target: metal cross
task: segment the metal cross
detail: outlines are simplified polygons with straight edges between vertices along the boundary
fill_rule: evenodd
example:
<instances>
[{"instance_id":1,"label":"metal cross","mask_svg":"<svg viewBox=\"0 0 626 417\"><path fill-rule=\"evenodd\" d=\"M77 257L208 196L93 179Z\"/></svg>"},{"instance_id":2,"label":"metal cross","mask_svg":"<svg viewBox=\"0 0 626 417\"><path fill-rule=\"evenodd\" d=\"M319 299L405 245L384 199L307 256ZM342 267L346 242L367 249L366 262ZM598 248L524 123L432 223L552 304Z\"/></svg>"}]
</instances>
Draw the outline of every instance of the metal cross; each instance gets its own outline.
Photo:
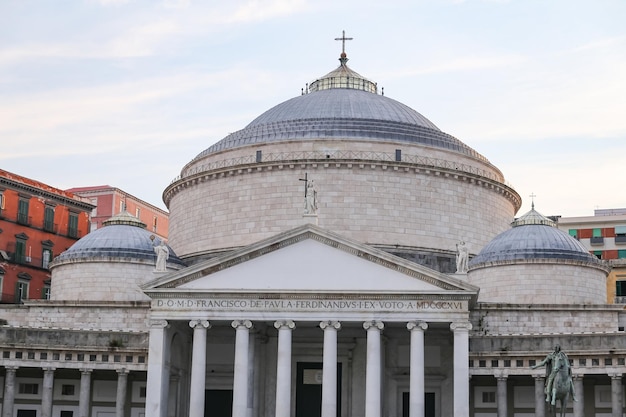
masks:
<instances>
[{"instance_id":1,"label":"metal cross","mask_svg":"<svg viewBox=\"0 0 626 417\"><path fill-rule=\"evenodd\" d=\"M305 173L305 178L303 179L299 179L299 181L304 181L304 195L305 199L307 197L308 181L308 173Z\"/></svg>"},{"instance_id":2,"label":"metal cross","mask_svg":"<svg viewBox=\"0 0 626 417\"><path fill-rule=\"evenodd\" d=\"M528 196L531 197L532 201L532 209L534 209L534 198L537 196L533 193L535 192L532 192L531 195Z\"/></svg>"},{"instance_id":3,"label":"metal cross","mask_svg":"<svg viewBox=\"0 0 626 417\"><path fill-rule=\"evenodd\" d=\"M353 38L346 38L345 34L345 30L343 30L342 33L342 37L340 38L336 38L334 39L338 41L341 40L342 42L342 53L345 53L345 41L348 40L353 40Z\"/></svg>"}]
</instances>

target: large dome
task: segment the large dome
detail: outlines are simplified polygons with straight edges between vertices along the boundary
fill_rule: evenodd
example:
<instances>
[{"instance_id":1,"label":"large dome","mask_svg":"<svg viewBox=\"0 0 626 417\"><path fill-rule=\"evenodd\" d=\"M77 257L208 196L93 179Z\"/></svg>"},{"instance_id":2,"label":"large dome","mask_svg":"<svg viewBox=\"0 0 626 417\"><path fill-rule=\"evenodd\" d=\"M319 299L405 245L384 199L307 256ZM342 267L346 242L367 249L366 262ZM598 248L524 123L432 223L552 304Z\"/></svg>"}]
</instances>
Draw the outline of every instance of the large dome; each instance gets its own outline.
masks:
<instances>
[{"instance_id":1,"label":"large dome","mask_svg":"<svg viewBox=\"0 0 626 417\"><path fill-rule=\"evenodd\" d=\"M443 272L454 272L454 246L463 239L472 254L508 227L521 203L519 195L506 183L500 170L469 146L442 131L424 116L410 107L379 93L377 85L349 68L346 56L342 53L339 67L308 85L300 95L266 110L242 129L229 135L200 153L181 169L181 174L164 191L163 198L170 211L169 238L180 257L188 264L245 246L298 226L304 221L313 221L349 238L363 242ZM318 198L314 220L303 216L305 212L303 186L313 180Z\"/></svg>"},{"instance_id":2,"label":"large dome","mask_svg":"<svg viewBox=\"0 0 626 417\"><path fill-rule=\"evenodd\" d=\"M336 70L311 85L316 85L316 90L291 99L279 104L263 113L241 130L231 134L199 154L194 161L212 153L248 145L297 140L325 140L335 138L345 140L381 140L413 143L455 151L478 159L485 160L483 156L459 140L441 131L429 120L418 112L397 101L375 93L361 89L362 84L347 84L343 87L329 83L328 88L324 89L317 85L330 78L339 77ZM341 65L342 71L351 73L353 82L358 74Z\"/></svg>"}]
</instances>

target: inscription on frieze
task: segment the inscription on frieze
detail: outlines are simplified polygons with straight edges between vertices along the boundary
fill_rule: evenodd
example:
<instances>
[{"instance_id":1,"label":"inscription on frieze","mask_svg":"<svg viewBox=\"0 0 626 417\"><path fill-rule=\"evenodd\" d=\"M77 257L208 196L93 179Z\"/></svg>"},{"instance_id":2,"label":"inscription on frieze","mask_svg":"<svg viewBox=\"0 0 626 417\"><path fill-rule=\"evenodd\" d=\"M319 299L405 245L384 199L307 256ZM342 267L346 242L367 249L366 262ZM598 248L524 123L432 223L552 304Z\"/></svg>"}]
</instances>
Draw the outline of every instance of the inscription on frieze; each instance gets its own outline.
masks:
<instances>
[{"instance_id":1,"label":"inscription on frieze","mask_svg":"<svg viewBox=\"0 0 626 417\"><path fill-rule=\"evenodd\" d=\"M261 299L239 298L197 298L191 299L171 298L153 299L152 308L166 310L172 309L179 310L194 309L192 310L248 311L369 311L409 312L414 311L462 311L467 310L467 302L463 300L361 300L329 300L307 299Z\"/></svg>"}]
</instances>

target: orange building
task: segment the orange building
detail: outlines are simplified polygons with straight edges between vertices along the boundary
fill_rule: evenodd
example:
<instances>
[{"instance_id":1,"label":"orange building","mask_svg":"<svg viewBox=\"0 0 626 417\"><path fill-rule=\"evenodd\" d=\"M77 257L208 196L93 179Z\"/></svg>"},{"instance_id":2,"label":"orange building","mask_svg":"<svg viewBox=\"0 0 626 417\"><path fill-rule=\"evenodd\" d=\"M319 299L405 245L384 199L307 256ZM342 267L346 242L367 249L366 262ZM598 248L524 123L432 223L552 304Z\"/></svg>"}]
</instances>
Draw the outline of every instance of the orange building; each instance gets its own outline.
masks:
<instances>
[{"instance_id":1,"label":"orange building","mask_svg":"<svg viewBox=\"0 0 626 417\"><path fill-rule=\"evenodd\" d=\"M91 230L100 229L103 222L120 213L126 211L138 218L147 225L147 229L161 238L167 239L169 222L169 216L168 212L150 204L120 189L106 185L98 186L78 187L65 190L88 199L96 207L91 214Z\"/></svg>"},{"instance_id":2,"label":"orange building","mask_svg":"<svg viewBox=\"0 0 626 417\"><path fill-rule=\"evenodd\" d=\"M50 273L48 266L54 257L67 249L89 231L89 214L93 207L88 201L71 193L50 186L0 169L0 303L20 303L26 299L48 299L50 289Z\"/></svg>"}]
</instances>

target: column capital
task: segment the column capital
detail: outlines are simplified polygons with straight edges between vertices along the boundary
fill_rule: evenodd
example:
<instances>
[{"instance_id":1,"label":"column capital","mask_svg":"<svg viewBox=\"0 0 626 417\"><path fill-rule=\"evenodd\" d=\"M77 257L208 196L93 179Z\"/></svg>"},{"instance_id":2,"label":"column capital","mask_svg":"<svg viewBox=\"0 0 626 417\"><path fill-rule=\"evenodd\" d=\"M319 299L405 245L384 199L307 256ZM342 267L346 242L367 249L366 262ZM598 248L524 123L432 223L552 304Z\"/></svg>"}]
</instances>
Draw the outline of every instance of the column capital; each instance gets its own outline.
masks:
<instances>
[{"instance_id":1,"label":"column capital","mask_svg":"<svg viewBox=\"0 0 626 417\"><path fill-rule=\"evenodd\" d=\"M428 329L428 325L426 322L420 321L409 321L406 326L409 331L418 330L424 331Z\"/></svg>"},{"instance_id":2,"label":"column capital","mask_svg":"<svg viewBox=\"0 0 626 417\"><path fill-rule=\"evenodd\" d=\"M365 330L369 330L371 328L375 328L382 331L384 328L384 323L381 321L374 320L370 321L367 321L363 323L363 327Z\"/></svg>"},{"instance_id":3,"label":"column capital","mask_svg":"<svg viewBox=\"0 0 626 417\"><path fill-rule=\"evenodd\" d=\"M584 377L584 374L572 373L572 380L575 381L582 381Z\"/></svg>"},{"instance_id":4,"label":"column capital","mask_svg":"<svg viewBox=\"0 0 626 417\"><path fill-rule=\"evenodd\" d=\"M232 327L236 329L243 328L248 329L248 330L252 328L252 322L249 320L233 320L231 324Z\"/></svg>"},{"instance_id":5,"label":"column capital","mask_svg":"<svg viewBox=\"0 0 626 417\"><path fill-rule=\"evenodd\" d=\"M620 373L612 372L613 373L608 373L608 376L612 379L622 379L623 375L624 374Z\"/></svg>"},{"instance_id":6,"label":"column capital","mask_svg":"<svg viewBox=\"0 0 626 417\"><path fill-rule=\"evenodd\" d=\"M210 323L208 320L200 319L194 319L196 320L192 320L189 322L189 326L194 329L200 329L202 328L207 329L211 327Z\"/></svg>"},{"instance_id":7,"label":"column capital","mask_svg":"<svg viewBox=\"0 0 626 417\"><path fill-rule=\"evenodd\" d=\"M469 322L453 322L450 324L450 328L453 332L460 331L470 331L472 328L472 324Z\"/></svg>"},{"instance_id":8,"label":"column capital","mask_svg":"<svg viewBox=\"0 0 626 417\"><path fill-rule=\"evenodd\" d=\"M535 374L537 375L533 375L533 378L538 382L544 382L546 377L544 376L546 375L541 375Z\"/></svg>"},{"instance_id":9,"label":"column capital","mask_svg":"<svg viewBox=\"0 0 626 417\"><path fill-rule=\"evenodd\" d=\"M341 328L341 323L338 321L327 320L329 321L321 321L319 325L319 326L322 330L331 329L340 330Z\"/></svg>"},{"instance_id":10,"label":"column capital","mask_svg":"<svg viewBox=\"0 0 626 417\"><path fill-rule=\"evenodd\" d=\"M129 370L126 368L122 368L120 369L116 369L116 371L118 374L119 375L127 375L129 374Z\"/></svg>"},{"instance_id":11,"label":"column capital","mask_svg":"<svg viewBox=\"0 0 626 417\"><path fill-rule=\"evenodd\" d=\"M8 372L10 372L14 373L20 368L17 366L5 366L5 370Z\"/></svg>"},{"instance_id":12,"label":"column capital","mask_svg":"<svg viewBox=\"0 0 626 417\"><path fill-rule=\"evenodd\" d=\"M82 373L80 374L85 374L90 375L93 371L93 369L91 368L81 368L78 370Z\"/></svg>"},{"instance_id":13,"label":"column capital","mask_svg":"<svg viewBox=\"0 0 626 417\"><path fill-rule=\"evenodd\" d=\"M283 328L293 329L295 328L295 324L293 320L278 320L274 323L274 327L279 330Z\"/></svg>"},{"instance_id":14,"label":"column capital","mask_svg":"<svg viewBox=\"0 0 626 417\"><path fill-rule=\"evenodd\" d=\"M44 367L41 369L45 372L43 373L51 373L49 372L55 373L53 372L57 369L53 367Z\"/></svg>"},{"instance_id":15,"label":"column capital","mask_svg":"<svg viewBox=\"0 0 626 417\"><path fill-rule=\"evenodd\" d=\"M149 321L149 326L152 328L164 328L169 327L169 324L167 320L162 320L152 319L150 320Z\"/></svg>"}]
</instances>

